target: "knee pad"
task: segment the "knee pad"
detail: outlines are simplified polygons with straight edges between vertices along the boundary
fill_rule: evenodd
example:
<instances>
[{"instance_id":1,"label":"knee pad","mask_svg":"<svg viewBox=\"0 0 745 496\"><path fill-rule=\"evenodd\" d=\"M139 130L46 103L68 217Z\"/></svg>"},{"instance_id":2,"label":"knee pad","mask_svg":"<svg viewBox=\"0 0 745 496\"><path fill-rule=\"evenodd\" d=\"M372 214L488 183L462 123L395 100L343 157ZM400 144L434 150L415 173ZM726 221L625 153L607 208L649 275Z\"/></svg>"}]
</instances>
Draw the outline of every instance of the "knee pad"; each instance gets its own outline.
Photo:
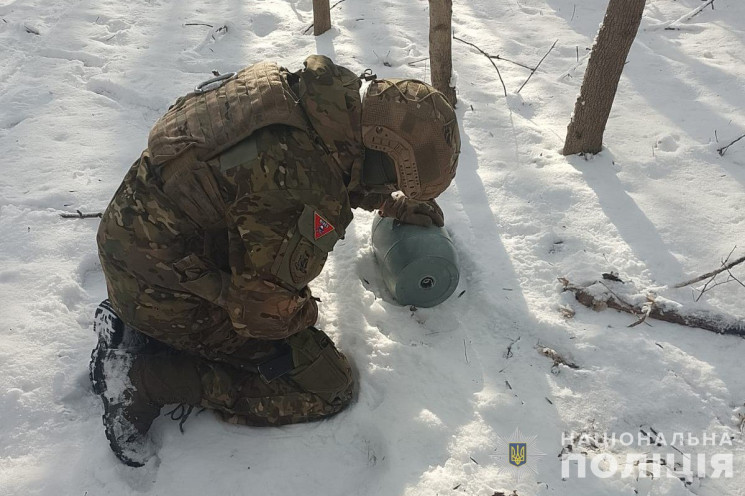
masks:
<instances>
[{"instance_id":1,"label":"knee pad","mask_svg":"<svg viewBox=\"0 0 745 496\"><path fill-rule=\"evenodd\" d=\"M329 403L339 402L348 403L351 398L351 392L353 381L351 366L345 356L337 350L329 337L323 331L310 327L288 338L288 343L291 347L294 366L293 370L289 373L290 378L305 391L313 393L319 396Z\"/></svg>"}]
</instances>

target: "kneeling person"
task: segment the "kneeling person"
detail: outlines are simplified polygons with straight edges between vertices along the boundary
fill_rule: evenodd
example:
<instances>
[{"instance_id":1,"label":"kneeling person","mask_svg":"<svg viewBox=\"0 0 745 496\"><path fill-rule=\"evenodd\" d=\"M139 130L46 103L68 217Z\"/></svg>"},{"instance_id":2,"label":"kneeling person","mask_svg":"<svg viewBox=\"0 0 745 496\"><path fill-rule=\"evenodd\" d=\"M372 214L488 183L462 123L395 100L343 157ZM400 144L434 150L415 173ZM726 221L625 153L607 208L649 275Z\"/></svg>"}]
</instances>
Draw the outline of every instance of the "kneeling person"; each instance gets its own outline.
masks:
<instances>
[{"instance_id":1,"label":"kneeling person","mask_svg":"<svg viewBox=\"0 0 745 496\"><path fill-rule=\"evenodd\" d=\"M419 225L443 225L442 213L434 200L448 186L455 174L460 143L455 113L440 92L416 80L374 80L360 99L361 78L323 56L310 56L302 70L292 73L270 62L260 63L179 99L152 129L147 148L131 167L102 218L98 234L99 252L110 298L97 310L96 325L99 341L91 360L91 377L95 391L103 397L106 434L116 455L128 465L141 466L149 456L146 433L163 405L177 403L214 409L230 422L266 426L318 420L340 412L352 400L353 384L350 364L324 333L314 327L319 312L307 284L321 272L327 256L352 220L352 208L359 207Z\"/></svg>"}]
</instances>

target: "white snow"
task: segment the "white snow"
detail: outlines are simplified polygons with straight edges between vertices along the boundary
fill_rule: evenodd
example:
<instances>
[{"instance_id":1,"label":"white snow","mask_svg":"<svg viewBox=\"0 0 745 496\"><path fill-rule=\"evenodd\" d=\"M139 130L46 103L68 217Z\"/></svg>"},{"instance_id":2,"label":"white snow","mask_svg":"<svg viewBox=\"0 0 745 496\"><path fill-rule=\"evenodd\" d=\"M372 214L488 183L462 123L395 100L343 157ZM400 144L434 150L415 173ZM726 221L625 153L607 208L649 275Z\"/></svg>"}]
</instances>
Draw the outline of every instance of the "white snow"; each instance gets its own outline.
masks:
<instances>
[{"instance_id":1,"label":"white snow","mask_svg":"<svg viewBox=\"0 0 745 496\"><path fill-rule=\"evenodd\" d=\"M270 430L226 425L207 412L189 419L182 436L176 422L158 418L151 433L160 457L142 469L125 468L110 452L101 423L102 403L90 390L86 366L93 343L92 312L106 291L95 248L96 219L61 219L60 212L101 212L146 143L149 128L170 103L218 70L225 73L266 58L296 70L308 54L323 53L358 73L369 67L380 76L428 79L428 3L422 0L365 2L348 0L332 9L332 30L318 38L303 33L312 21L312 0L217 1L133 0L0 0L0 495L168 494L365 495L532 495L745 495L745 447L739 425L745 399L744 341L655 321L628 329L632 315L587 310L561 291L557 276L585 282L613 269L624 279L684 305L694 303L694 289L670 290L670 285L716 268L737 244L733 258L745 251L745 139L719 157L716 150L745 132L745 4L740 0L718 0L691 19L670 24L701 6L700 0L648 0L640 32L631 50L605 135L606 150L589 160L559 154L591 46L607 2L558 0L455 1L454 33L494 55L534 66L557 38L557 45L519 95L514 94L530 71L497 59L510 97L505 99L495 70L482 54L457 40L452 43L463 148L457 179L440 201L461 260L461 288L439 308L413 310L390 303L369 246L371 215L360 211L312 289L322 300L320 322L354 363L359 384L358 400L347 411L326 422ZM693 478L688 485L676 478L612 477L561 478L562 431L593 435L650 432L650 427L672 441L674 433L726 437L731 446L674 446L689 455L735 453L733 478ZM535 439L542 456L535 476L525 471L517 483L493 450L517 429ZM734 282L707 291L701 302L710 308L745 318L745 288ZM574 451L614 456L623 467L628 453L678 453L668 447L616 446L595 448L581 441ZM557 367L536 348L549 347L581 368ZM577 313L566 320L558 309L568 305ZM742 265L732 272L745 281Z\"/></svg>"}]
</instances>

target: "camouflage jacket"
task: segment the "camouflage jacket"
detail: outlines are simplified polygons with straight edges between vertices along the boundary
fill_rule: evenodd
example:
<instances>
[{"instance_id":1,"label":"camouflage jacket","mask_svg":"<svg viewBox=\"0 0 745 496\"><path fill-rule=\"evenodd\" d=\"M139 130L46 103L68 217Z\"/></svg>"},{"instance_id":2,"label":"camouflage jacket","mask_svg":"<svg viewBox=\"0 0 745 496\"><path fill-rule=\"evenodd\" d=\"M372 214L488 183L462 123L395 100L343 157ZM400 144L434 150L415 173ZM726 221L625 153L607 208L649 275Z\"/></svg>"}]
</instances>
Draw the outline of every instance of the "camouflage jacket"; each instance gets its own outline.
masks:
<instances>
[{"instance_id":1,"label":"camouflage jacket","mask_svg":"<svg viewBox=\"0 0 745 496\"><path fill-rule=\"evenodd\" d=\"M356 194L363 154L360 124L359 78L322 56L308 57L303 71L280 73L301 108L306 127L281 124L263 126L217 155L196 145L165 161L154 159L150 148L134 163L103 216L98 235L99 252L111 300L125 322L146 333L186 349L193 341L210 342L209 327L228 316L234 332L244 338L281 339L315 323L318 308L306 285L320 273L328 255L352 219L351 208L359 206L372 210L381 204L383 196Z\"/></svg>"}]
</instances>

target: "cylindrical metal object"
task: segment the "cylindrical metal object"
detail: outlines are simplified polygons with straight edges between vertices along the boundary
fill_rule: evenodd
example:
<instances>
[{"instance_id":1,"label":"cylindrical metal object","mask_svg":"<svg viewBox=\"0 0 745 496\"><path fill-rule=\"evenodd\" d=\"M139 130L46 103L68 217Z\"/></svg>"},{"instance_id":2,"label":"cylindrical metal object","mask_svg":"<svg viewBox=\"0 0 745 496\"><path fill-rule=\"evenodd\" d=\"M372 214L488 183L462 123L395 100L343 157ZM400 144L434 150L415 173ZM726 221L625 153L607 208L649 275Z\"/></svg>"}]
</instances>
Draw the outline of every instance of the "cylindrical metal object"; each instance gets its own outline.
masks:
<instances>
[{"instance_id":1,"label":"cylindrical metal object","mask_svg":"<svg viewBox=\"0 0 745 496\"><path fill-rule=\"evenodd\" d=\"M379 263L385 284L397 302L403 305L413 305L419 307L433 307L445 301L456 289L459 279L459 271L457 265L457 255L451 239L445 229L434 226L428 228L402 223L393 219L376 216L372 228L372 243L375 255Z\"/></svg>"}]
</instances>

